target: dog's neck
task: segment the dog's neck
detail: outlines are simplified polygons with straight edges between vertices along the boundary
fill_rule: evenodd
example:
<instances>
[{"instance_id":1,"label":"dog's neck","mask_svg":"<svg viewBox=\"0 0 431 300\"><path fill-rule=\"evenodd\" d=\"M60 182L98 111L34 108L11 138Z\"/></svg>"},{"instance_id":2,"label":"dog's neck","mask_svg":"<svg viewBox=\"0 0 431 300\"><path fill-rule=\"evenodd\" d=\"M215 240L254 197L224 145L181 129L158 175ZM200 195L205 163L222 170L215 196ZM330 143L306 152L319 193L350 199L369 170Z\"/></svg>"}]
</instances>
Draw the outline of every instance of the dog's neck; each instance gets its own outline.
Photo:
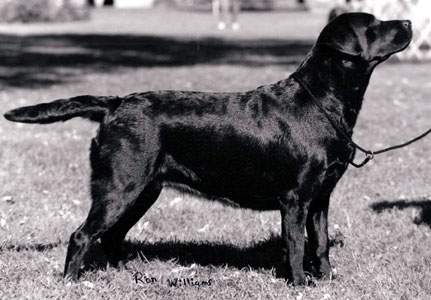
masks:
<instances>
[{"instance_id":1,"label":"dog's neck","mask_svg":"<svg viewBox=\"0 0 431 300\"><path fill-rule=\"evenodd\" d=\"M295 72L296 77L303 81L327 110L336 110L343 118L349 130L353 129L362 105L364 95L370 79L371 74L375 66L359 62L349 60L342 56L319 54L312 52L305 60Z\"/></svg>"}]
</instances>

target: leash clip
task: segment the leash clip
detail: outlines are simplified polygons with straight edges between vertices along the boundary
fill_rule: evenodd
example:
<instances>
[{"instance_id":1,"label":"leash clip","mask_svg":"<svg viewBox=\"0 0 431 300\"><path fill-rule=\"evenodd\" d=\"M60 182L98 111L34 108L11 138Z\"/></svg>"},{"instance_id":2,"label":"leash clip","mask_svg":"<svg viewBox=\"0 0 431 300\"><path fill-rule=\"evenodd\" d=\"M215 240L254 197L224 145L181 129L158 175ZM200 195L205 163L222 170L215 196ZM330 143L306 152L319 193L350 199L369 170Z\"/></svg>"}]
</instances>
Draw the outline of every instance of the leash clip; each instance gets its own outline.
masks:
<instances>
[{"instance_id":1,"label":"leash clip","mask_svg":"<svg viewBox=\"0 0 431 300\"><path fill-rule=\"evenodd\" d=\"M369 150L365 152L366 156L362 163L358 164L355 163L354 164L353 159L349 162L350 164L357 168L361 168L367 164L368 162L374 158L374 153L371 151Z\"/></svg>"}]
</instances>

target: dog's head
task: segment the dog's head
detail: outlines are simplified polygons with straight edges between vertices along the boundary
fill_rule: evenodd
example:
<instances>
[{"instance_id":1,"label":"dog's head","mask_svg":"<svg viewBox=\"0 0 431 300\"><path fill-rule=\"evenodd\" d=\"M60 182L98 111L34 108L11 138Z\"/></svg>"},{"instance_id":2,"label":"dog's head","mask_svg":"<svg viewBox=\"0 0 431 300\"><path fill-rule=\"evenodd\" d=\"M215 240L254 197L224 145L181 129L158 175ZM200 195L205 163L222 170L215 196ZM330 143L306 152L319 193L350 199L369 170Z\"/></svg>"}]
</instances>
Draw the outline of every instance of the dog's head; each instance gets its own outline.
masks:
<instances>
[{"instance_id":1,"label":"dog's head","mask_svg":"<svg viewBox=\"0 0 431 300\"><path fill-rule=\"evenodd\" d=\"M401 51L407 47L411 41L412 35L411 22L407 20L380 21L370 14L364 13L347 13L339 16L332 20L322 31L315 45L325 51L325 49L335 51L346 56L354 57L369 62L381 62L387 59L393 54Z\"/></svg>"}]
</instances>

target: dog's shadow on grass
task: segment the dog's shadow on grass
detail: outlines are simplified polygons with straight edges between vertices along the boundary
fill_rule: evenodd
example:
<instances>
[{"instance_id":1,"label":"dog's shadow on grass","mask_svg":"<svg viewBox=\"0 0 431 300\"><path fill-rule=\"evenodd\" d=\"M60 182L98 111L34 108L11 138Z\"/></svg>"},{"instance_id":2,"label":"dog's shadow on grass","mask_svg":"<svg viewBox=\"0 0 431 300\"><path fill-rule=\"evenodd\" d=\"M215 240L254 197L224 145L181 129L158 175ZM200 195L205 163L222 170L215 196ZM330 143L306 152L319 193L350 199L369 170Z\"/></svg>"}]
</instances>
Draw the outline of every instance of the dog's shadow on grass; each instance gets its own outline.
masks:
<instances>
[{"instance_id":1,"label":"dog's shadow on grass","mask_svg":"<svg viewBox=\"0 0 431 300\"><path fill-rule=\"evenodd\" d=\"M173 261L182 266L189 266L193 264L197 264L203 266L225 266L234 267L240 269L251 267L256 268L270 269L277 266L281 260L281 249L282 241L280 237L271 237L270 239L255 244L249 247L239 247L232 244L227 244L215 242L179 241L161 241L152 243L145 241L125 241L123 245L123 257L122 262L125 263L135 260L150 261L156 260L165 261ZM107 263L107 259L100 243L96 243L89 251L86 256L84 271L102 269L106 267Z\"/></svg>"},{"instance_id":2,"label":"dog's shadow on grass","mask_svg":"<svg viewBox=\"0 0 431 300\"><path fill-rule=\"evenodd\" d=\"M281 250L283 242L280 236L272 236L266 240L254 243L253 245L246 247L241 247L233 244L217 242L175 241L161 241L153 243L145 241L141 242L135 241L125 241L123 245L123 257L122 262L125 263L135 260L150 261L154 260L165 261L173 261L182 266L189 266L193 264L197 264L201 266L227 266L239 269L258 269L273 270L278 277L283 276L283 271L281 267ZM106 268L108 261L99 241L91 247L88 252L85 259L83 271L92 271ZM21 252L30 251L45 252L61 246L66 246L65 242L58 241L51 243L23 244L4 245L0 247L0 253L4 251L12 251ZM308 250L308 244L306 240L305 249L304 262L304 269L306 272L313 273L310 254ZM338 234L330 240L330 247L343 247L344 243L342 234Z\"/></svg>"},{"instance_id":3,"label":"dog's shadow on grass","mask_svg":"<svg viewBox=\"0 0 431 300\"><path fill-rule=\"evenodd\" d=\"M159 260L162 261L173 261L182 266L188 266L195 264L202 266L224 266L233 267L241 270L250 268L255 269L273 270L278 277L282 276L283 271L281 267L281 250L283 242L280 236L271 236L269 239L259 242L247 247L241 247L231 244L216 242L201 242L191 241L187 242L177 241L155 242L157 243L143 242L136 242L126 241L123 246L124 263L139 259L145 261ZM84 270L89 270L104 269L108 263L100 242L92 247L87 256ZM306 241L305 249L304 264L304 270L312 274L311 260ZM335 238L330 240L330 246L344 247L343 239Z\"/></svg>"},{"instance_id":4,"label":"dog's shadow on grass","mask_svg":"<svg viewBox=\"0 0 431 300\"><path fill-rule=\"evenodd\" d=\"M395 208L401 210L409 208L417 208L421 210L418 216L414 218L413 222L418 225L428 225L431 229L431 200L422 198L423 199L402 200L390 201L384 200L386 201L377 202L371 205L371 209L378 213L381 213L386 210L390 210Z\"/></svg>"}]
</instances>

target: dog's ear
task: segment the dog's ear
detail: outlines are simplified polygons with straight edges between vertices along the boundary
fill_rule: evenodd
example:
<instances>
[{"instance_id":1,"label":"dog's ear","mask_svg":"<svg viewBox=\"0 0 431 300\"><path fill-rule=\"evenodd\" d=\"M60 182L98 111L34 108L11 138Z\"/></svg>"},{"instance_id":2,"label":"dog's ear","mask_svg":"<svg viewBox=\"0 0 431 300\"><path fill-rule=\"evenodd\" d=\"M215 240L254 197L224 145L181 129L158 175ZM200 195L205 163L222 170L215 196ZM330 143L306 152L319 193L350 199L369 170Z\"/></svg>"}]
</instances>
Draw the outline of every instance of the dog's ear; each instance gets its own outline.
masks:
<instances>
[{"instance_id":1,"label":"dog's ear","mask_svg":"<svg viewBox=\"0 0 431 300\"><path fill-rule=\"evenodd\" d=\"M368 47L364 31L366 26L375 18L372 15L363 13L346 13L337 17L329 23L327 25L322 31L316 43L317 46L332 49L351 56L361 56L366 52Z\"/></svg>"}]
</instances>

